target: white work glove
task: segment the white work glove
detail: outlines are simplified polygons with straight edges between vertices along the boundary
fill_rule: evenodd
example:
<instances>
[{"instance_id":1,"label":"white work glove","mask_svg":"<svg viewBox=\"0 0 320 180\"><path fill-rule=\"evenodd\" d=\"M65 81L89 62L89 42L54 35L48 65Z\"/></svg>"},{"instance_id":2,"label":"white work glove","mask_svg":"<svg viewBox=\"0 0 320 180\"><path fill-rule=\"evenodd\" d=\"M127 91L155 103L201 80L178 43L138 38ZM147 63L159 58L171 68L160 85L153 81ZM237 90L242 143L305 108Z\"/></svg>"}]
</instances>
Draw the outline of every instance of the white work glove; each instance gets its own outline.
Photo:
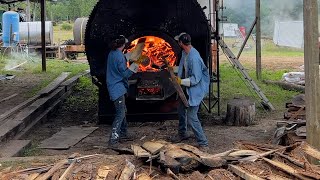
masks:
<instances>
[{"instance_id":1,"label":"white work glove","mask_svg":"<svg viewBox=\"0 0 320 180\"><path fill-rule=\"evenodd\" d=\"M137 73L139 69L139 64L135 63L133 63L129 66L129 70L130 70L135 73Z\"/></svg>"}]
</instances>

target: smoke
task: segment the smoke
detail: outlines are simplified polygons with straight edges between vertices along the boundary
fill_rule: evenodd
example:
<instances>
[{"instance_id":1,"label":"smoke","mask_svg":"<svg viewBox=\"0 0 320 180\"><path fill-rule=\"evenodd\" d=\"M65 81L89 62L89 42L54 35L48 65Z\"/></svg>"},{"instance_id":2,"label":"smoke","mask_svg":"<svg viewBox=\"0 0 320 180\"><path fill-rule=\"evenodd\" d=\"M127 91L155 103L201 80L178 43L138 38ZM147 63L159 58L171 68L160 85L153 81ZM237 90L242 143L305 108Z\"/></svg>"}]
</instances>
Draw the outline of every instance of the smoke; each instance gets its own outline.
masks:
<instances>
[{"instance_id":1,"label":"smoke","mask_svg":"<svg viewBox=\"0 0 320 180\"><path fill-rule=\"evenodd\" d=\"M273 30L275 21L303 21L303 0L261 0L261 18L262 34L269 36L273 34ZM224 16L227 16L228 22L232 23L236 23L240 26L244 26L248 29L251 25L255 17L255 4L256 0L224 0L223 3L226 8L224 11ZM219 1L222 2L222 0Z\"/></svg>"},{"instance_id":2,"label":"smoke","mask_svg":"<svg viewBox=\"0 0 320 180\"><path fill-rule=\"evenodd\" d=\"M8 71L13 70L24 65L28 63L34 63L39 62L39 56L34 53L29 53L20 49L21 50L18 50L14 48L12 49L8 48L1 54L1 58L2 62L5 62L5 65L3 69Z\"/></svg>"}]
</instances>

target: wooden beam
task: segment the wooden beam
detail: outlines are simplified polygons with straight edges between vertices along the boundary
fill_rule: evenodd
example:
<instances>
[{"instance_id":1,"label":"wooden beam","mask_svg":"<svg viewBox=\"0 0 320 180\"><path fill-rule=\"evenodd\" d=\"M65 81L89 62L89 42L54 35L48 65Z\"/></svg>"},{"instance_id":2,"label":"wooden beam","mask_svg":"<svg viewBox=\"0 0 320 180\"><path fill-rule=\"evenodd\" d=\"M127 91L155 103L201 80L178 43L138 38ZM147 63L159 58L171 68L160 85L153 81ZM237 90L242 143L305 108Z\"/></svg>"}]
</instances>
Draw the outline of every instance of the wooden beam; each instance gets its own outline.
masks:
<instances>
[{"instance_id":1,"label":"wooden beam","mask_svg":"<svg viewBox=\"0 0 320 180\"><path fill-rule=\"evenodd\" d=\"M41 11L41 43L42 49L41 47L42 53L42 71L45 72L46 70L46 50L45 33L45 16L46 18L45 13L45 0L41 0L40 3L41 9L40 7Z\"/></svg>"},{"instance_id":2,"label":"wooden beam","mask_svg":"<svg viewBox=\"0 0 320 180\"><path fill-rule=\"evenodd\" d=\"M261 26L260 9L260 0L256 0L256 75L258 80L261 80L262 77L261 76L262 67L261 66Z\"/></svg>"},{"instance_id":3,"label":"wooden beam","mask_svg":"<svg viewBox=\"0 0 320 180\"><path fill-rule=\"evenodd\" d=\"M317 0L304 0L304 58L305 76L306 86L305 90L306 104L307 133L307 142L312 146L319 150L320 148L320 95L319 86L320 88L319 71L319 58L318 35L319 37L318 28L318 5Z\"/></svg>"}]
</instances>

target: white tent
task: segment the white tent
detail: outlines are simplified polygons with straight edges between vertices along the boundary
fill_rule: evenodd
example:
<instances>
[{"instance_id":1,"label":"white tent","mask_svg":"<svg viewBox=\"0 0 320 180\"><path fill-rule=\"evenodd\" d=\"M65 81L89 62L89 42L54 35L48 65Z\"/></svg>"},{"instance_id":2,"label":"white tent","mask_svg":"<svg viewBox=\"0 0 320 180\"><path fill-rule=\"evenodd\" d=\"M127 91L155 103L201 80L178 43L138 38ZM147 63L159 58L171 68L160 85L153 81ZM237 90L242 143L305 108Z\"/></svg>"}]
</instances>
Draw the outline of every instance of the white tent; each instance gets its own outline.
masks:
<instances>
[{"instance_id":1,"label":"white tent","mask_svg":"<svg viewBox=\"0 0 320 180\"><path fill-rule=\"evenodd\" d=\"M220 26L220 32L222 32L224 37L237 37L236 31L240 31L239 30L238 24L232 23L221 23Z\"/></svg>"},{"instance_id":2,"label":"white tent","mask_svg":"<svg viewBox=\"0 0 320 180\"><path fill-rule=\"evenodd\" d=\"M304 46L304 36L303 21L291 21L281 22L277 21L275 22L274 35L273 40L276 45L283 46L299 48L303 48Z\"/></svg>"}]
</instances>

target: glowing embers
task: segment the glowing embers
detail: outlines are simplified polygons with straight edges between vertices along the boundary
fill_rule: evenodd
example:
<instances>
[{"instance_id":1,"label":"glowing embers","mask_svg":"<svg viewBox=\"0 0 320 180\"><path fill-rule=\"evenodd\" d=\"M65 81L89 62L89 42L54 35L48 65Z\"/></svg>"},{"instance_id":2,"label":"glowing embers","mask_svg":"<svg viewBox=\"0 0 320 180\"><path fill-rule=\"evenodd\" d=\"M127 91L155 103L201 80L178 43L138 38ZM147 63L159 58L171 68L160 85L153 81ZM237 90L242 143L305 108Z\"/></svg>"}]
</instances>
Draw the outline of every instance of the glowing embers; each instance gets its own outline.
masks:
<instances>
[{"instance_id":1,"label":"glowing embers","mask_svg":"<svg viewBox=\"0 0 320 180\"><path fill-rule=\"evenodd\" d=\"M127 49L125 53L129 53L129 59L134 60L138 60L136 59L142 58L142 62L139 67L139 71L141 72L146 71L150 72L159 71L167 66L166 62L167 63L172 66L175 64L177 58L170 44L163 39L153 36L146 36L139 38L131 42L130 46Z\"/></svg>"},{"instance_id":2,"label":"glowing embers","mask_svg":"<svg viewBox=\"0 0 320 180\"><path fill-rule=\"evenodd\" d=\"M160 85L160 81L157 79L153 79L155 80L140 80L137 86L137 95L136 99L139 100L160 100L164 99L164 94L162 86Z\"/></svg>"}]
</instances>

